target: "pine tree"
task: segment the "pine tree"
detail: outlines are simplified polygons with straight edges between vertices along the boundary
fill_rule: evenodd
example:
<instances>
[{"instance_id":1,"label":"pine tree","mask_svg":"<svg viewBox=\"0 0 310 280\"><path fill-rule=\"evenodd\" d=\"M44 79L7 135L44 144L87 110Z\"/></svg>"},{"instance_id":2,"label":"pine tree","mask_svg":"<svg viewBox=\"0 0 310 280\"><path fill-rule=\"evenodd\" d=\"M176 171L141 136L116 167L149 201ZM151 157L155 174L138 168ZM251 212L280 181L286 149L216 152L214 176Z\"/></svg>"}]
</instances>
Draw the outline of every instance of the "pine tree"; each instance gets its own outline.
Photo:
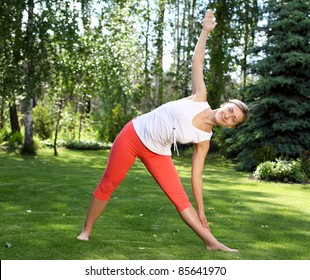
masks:
<instances>
[{"instance_id":1,"label":"pine tree","mask_svg":"<svg viewBox=\"0 0 310 280\"><path fill-rule=\"evenodd\" d=\"M234 135L230 142L235 143L232 148L240 151L238 158L243 161L243 169L252 169L261 161L273 159L280 156L288 158L298 158L302 151L310 148L310 87L309 83L310 73L310 48L309 44L310 38L309 1L299 0L269 0L267 6L268 22L264 29L266 36L266 43L255 51L265 56L253 65L253 71L260 77L257 83L247 88L247 100L253 107L250 119L245 127Z\"/></svg>"}]
</instances>

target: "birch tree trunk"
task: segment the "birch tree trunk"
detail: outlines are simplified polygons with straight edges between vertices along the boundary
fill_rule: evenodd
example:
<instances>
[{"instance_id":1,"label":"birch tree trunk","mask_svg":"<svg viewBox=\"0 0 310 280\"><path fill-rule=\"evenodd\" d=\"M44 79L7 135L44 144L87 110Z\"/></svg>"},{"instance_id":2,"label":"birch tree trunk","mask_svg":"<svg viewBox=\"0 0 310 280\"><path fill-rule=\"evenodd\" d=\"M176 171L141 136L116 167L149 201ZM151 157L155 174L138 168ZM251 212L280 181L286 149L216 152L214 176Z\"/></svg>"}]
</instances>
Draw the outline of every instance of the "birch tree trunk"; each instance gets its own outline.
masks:
<instances>
[{"instance_id":1,"label":"birch tree trunk","mask_svg":"<svg viewBox=\"0 0 310 280\"><path fill-rule=\"evenodd\" d=\"M32 115L33 105L33 99L34 95L33 91L35 90L34 73L34 67L33 63L34 55L34 24L34 0L28 0L28 17L26 34L27 38L27 43L25 56L26 58L26 91L27 97L26 95L27 106L25 114L25 127L24 144L22 152L28 154L35 154L35 149L33 139Z\"/></svg>"},{"instance_id":2,"label":"birch tree trunk","mask_svg":"<svg viewBox=\"0 0 310 280\"><path fill-rule=\"evenodd\" d=\"M23 149L23 153L33 154L35 153L34 148L33 138L32 119L33 103L33 99L29 99L27 103L27 108L26 108L24 124L25 128L24 143Z\"/></svg>"},{"instance_id":3,"label":"birch tree trunk","mask_svg":"<svg viewBox=\"0 0 310 280\"><path fill-rule=\"evenodd\" d=\"M150 73L149 68L150 50L149 49L150 41L149 37L150 25L150 7L149 0L147 0L147 9L146 13L147 25L145 35L145 51L144 70L144 76L145 82L144 80L145 86L145 99L144 103L145 107L145 112L148 112L150 108L151 85Z\"/></svg>"}]
</instances>

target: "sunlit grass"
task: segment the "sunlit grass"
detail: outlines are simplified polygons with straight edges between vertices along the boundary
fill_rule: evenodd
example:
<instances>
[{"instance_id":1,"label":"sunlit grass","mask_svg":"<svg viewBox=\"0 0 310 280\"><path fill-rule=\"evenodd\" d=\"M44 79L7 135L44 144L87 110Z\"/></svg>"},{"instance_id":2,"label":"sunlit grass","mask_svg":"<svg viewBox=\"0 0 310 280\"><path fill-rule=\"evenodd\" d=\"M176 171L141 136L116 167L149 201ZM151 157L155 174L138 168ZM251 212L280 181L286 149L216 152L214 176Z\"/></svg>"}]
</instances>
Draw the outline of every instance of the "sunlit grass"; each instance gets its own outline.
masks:
<instances>
[{"instance_id":1,"label":"sunlit grass","mask_svg":"<svg viewBox=\"0 0 310 280\"><path fill-rule=\"evenodd\" d=\"M0 259L7 259L232 259L309 259L310 216L309 185L298 185L260 182L249 179L249 174L237 172L233 169L233 165L221 158L209 156L206 162L204 179L205 183L204 197L206 213L213 233L222 242L241 251L236 254L217 252L206 252L201 241L182 221L174 208L138 159L123 183L115 192L104 214L95 225L90 242L80 242L75 239L83 225L87 207L93 191L103 172L108 153L104 151L77 151L59 150L59 157L54 157L52 150L40 150L37 157L25 157L12 153L0 152L0 222L1 226L0 243ZM190 158L176 156L174 160L190 199L194 203L190 185Z\"/></svg>"}]
</instances>

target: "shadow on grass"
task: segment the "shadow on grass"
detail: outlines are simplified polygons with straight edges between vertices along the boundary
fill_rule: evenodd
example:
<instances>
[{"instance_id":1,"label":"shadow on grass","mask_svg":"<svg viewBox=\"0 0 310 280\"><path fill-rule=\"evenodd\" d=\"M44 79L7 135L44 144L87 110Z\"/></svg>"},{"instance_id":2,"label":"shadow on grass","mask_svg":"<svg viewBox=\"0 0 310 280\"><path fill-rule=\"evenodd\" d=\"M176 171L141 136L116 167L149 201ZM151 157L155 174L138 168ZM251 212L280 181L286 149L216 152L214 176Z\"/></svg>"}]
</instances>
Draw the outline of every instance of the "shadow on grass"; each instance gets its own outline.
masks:
<instances>
[{"instance_id":1,"label":"shadow on grass","mask_svg":"<svg viewBox=\"0 0 310 280\"><path fill-rule=\"evenodd\" d=\"M0 259L309 259L306 242L309 238L309 189L304 187L295 187L279 184L262 183L248 180L248 174L234 172L232 165L221 159L209 158L205 170L205 208L210 225L215 236L222 242L232 247L240 249L239 254L229 254L221 252L206 252L201 241L180 219L175 209L140 162L136 163L123 183L115 192L105 212L95 224L90 242L80 242L75 239L83 224L88 204L93 190L102 175L107 158L107 152L81 152L61 150L59 157L53 157L51 150L44 150L35 157L22 157L18 155L0 153L1 193L0 204L1 214L0 219L2 230L0 244L11 243L12 248L0 247ZM190 184L190 160L185 158L176 158L175 162L187 193L194 205Z\"/></svg>"}]
</instances>

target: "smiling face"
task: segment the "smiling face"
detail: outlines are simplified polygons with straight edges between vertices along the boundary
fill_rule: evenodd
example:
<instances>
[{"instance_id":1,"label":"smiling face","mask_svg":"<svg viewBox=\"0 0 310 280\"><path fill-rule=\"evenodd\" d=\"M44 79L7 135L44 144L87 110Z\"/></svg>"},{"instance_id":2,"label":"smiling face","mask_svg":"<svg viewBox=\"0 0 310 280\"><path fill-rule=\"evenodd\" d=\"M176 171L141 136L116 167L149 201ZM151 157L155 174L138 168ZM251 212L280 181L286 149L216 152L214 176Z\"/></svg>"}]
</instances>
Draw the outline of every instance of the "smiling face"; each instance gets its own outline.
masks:
<instances>
[{"instance_id":1,"label":"smiling face","mask_svg":"<svg viewBox=\"0 0 310 280\"><path fill-rule=\"evenodd\" d=\"M245 116L240 107L233 103L230 103L230 102L225 104L217 110L216 115L215 113L215 118L217 125L230 128L234 127L240 123L244 121Z\"/></svg>"}]
</instances>

